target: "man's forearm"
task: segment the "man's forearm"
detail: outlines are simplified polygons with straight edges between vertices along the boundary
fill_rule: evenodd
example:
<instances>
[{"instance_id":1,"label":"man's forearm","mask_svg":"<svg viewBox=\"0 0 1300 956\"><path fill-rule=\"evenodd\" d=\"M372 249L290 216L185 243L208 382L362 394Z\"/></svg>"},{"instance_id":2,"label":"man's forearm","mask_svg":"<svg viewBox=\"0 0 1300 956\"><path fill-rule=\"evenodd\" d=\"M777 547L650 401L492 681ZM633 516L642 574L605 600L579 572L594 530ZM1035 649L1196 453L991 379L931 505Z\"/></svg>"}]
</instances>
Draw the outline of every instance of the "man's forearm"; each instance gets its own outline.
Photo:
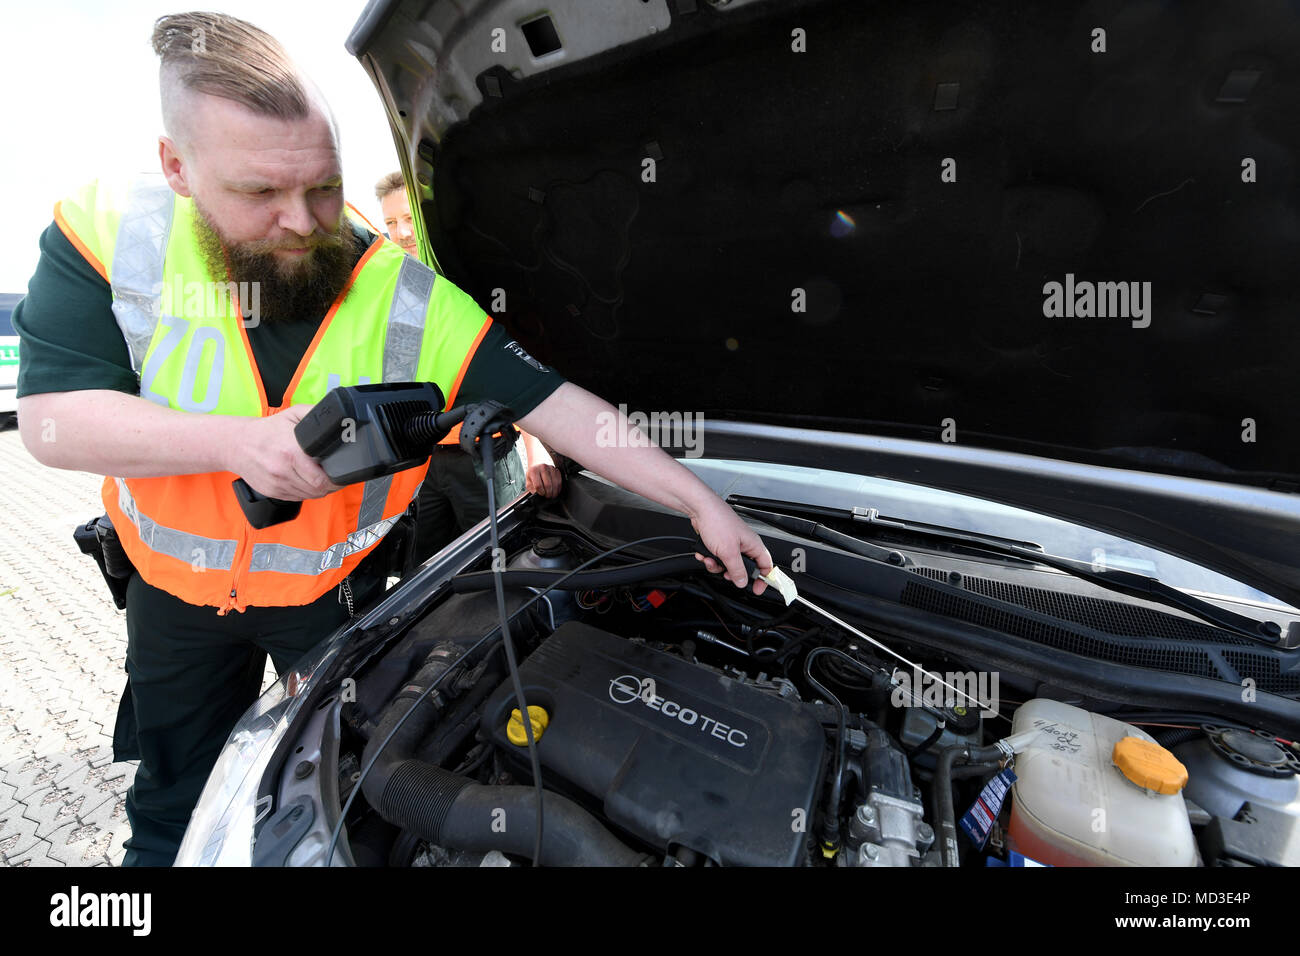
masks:
<instances>
[{"instance_id":1,"label":"man's forearm","mask_svg":"<svg viewBox=\"0 0 1300 956\"><path fill-rule=\"evenodd\" d=\"M552 448L627 489L694 518L705 508L722 504L711 489L695 475L645 438L608 402L572 383L565 383L528 415L519 421L520 428L541 438Z\"/></svg>"},{"instance_id":2,"label":"man's forearm","mask_svg":"<svg viewBox=\"0 0 1300 956\"><path fill-rule=\"evenodd\" d=\"M144 399L113 390L85 390L27 396L19 400L19 420L22 440L35 459L48 466L122 477L149 477L228 470L229 450L237 444L241 420L230 416L199 415L163 408Z\"/></svg>"},{"instance_id":3,"label":"man's forearm","mask_svg":"<svg viewBox=\"0 0 1300 956\"><path fill-rule=\"evenodd\" d=\"M566 382L519 423L521 427L543 439L548 445L629 490L687 515L703 546L697 554L709 572L723 572L738 588L748 585L748 573L742 559L746 556L753 559L761 576L773 568L770 552L756 533L698 477L651 443L607 402L573 384ZM768 584L761 578L753 582L754 594L761 594Z\"/></svg>"}]
</instances>

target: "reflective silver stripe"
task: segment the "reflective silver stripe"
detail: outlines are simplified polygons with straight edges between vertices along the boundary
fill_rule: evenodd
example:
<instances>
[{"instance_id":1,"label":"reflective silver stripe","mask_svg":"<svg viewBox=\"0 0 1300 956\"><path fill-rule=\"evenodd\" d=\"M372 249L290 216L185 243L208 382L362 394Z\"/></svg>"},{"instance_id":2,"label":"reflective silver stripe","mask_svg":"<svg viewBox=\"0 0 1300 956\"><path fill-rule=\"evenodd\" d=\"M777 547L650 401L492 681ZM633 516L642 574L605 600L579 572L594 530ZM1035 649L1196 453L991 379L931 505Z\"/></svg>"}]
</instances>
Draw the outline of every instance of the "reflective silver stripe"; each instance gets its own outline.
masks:
<instances>
[{"instance_id":1,"label":"reflective silver stripe","mask_svg":"<svg viewBox=\"0 0 1300 956\"><path fill-rule=\"evenodd\" d=\"M160 176L147 176L132 184L128 204L120 223L113 257L111 286L114 297L112 310L127 344L132 368L138 375L160 315L166 249L173 218L173 191Z\"/></svg>"},{"instance_id":2,"label":"reflective silver stripe","mask_svg":"<svg viewBox=\"0 0 1300 956\"><path fill-rule=\"evenodd\" d=\"M124 480L120 478L114 478L118 488L118 505L135 527L144 545L153 551L190 564L198 570L228 570L232 567L238 544L235 540L215 539L198 536L161 525L147 516L139 513L135 502Z\"/></svg>"},{"instance_id":3,"label":"reflective silver stripe","mask_svg":"<svg viewBox=\"0 0 1300 956\"><path fill-rule=\"evenodd\" d=\"M250 572L269 571L281 573L316 575L341 567L345 557L369 547L383 538L402 515L396 515L349 534L347 539L322 551L314 551L276 543L262 543L254 544L250 561Z\"/></svg>"},{"instance_id":4,"label":"reflective silver stripe","mask_svg":"<svg viewBox=\"0 0 1300 956\"><path fill-rule=\"evenodd\" d=\"M356 529L362 530L369 526L377 523L382 519L384 507L392 481L392 475L388 475L366 481L363 488L363 496Z\"/></svg>"},{"instance_id":5,"label":"reflective silver stripe","mask_svg":"<svg viewBox=\"0 0 1300 956\"><path fill-rule=\"evenodd\" d=\"M384 357L383 378L384 382L398 382L413 381L417 372L420 352L436 274L413 257L406 256L402 262L388 317Z\"/></svg>"}]
</instances>

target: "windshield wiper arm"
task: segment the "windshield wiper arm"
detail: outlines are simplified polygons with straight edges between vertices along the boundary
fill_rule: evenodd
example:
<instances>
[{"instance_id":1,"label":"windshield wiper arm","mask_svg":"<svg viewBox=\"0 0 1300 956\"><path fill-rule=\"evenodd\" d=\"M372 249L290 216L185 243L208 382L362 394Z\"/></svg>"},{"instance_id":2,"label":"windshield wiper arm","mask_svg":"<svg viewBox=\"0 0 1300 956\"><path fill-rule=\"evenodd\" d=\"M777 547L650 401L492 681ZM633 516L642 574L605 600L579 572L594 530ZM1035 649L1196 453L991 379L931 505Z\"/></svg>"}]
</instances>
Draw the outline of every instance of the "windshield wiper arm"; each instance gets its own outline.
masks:
<instances>
[{"instance_id":1,"label":"windshield wiper arm","mask_svg":"<svg viewBox=\"0 0 1300 956\"><path fill-rule=\"evenodd\" d=\"M866 509L867 521L879 528L920 533L962 545L974 551L1009 557L1050 567L1113 590L1181 609L1212 625L1255 641L1285 647L1292 646L1292 641L1282 642L1282 628L1276 621L1261 621L1230 611L1203 599L1192 596L1153 577L1115 568L1099 568L1091 563L1045 553L1038 544L889 518L880 519L874 509ZM841 543L842 539L875 549L888 557L865 554L901 566L907 562L900 552L880 548L824 526L812 519L761 510L741 503L754 503L851 520L858 509L851 511L733 495L727 498L741 514L750 513L762 520L809 537L834 543L847 550L863 553Z\"/></svg>"},{"instance_id":2,"label":"windshield wiper arm","mask_svg":"<svg viewBox=\"0 0 1300 956\"><path fill-rule=\"evenodd\" d=\"M734 504L733 509L743 516L749 516L802 537L831 544L839 549L888 564L903 567L911 562L899 551L878 546L827 527L811 519ZM735 500L738 496L732 496L729 501Z\"/></svg>"},{"instance_id":3,"label":"windshield wiper arm","mask_svg":"<svg viewBox=\"0 0 1300 956\"><path fill-rule=\"evenodd\" d=\"M923 536L929 536L946 541L956 541L1003 546L1014 546L1038 552L1042 551L1041 545L1035 542L1003 537L985 533L884 516L875 509L858 507L846 509L738 495L729 495L726 502L737 506L766 509L777 509L781 512L816 516L858 523L868 523L875 528L900 531Z\"/></svg>"}]
</instances>

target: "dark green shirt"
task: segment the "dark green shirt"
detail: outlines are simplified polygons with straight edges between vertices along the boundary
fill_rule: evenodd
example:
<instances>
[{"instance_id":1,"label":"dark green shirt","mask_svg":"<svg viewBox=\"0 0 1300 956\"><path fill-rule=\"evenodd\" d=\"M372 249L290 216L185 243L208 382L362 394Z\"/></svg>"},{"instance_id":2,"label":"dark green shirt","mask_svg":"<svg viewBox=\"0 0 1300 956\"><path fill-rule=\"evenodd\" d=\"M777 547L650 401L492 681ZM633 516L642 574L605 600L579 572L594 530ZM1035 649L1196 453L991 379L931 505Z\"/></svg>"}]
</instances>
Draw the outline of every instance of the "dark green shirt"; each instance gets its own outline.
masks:
<instances>
[{"instance_id":1,"label":"dark green shirt","mask_svg":"<svg viewBox=\"0 0 1300 956\"><path fill-rule=\"evenodd\" d=\"M41 256L25 297L17 306L11 319L22 344L16 396L91 389L110 389L138 395L140 382L131 367L127 347L111 311L110 286L73 246L53 222L40 238ZM532 360L495 320L475 351L456 397L456 405L492 399L509 406L518 418L527 415L565 380L557 372ZM322 321L324 314L313 319L264 322L247 332L270 406L280 405L283 394ZM369 243L371 235L354 224L353 229Z\"/></svg>"}]
</instances>

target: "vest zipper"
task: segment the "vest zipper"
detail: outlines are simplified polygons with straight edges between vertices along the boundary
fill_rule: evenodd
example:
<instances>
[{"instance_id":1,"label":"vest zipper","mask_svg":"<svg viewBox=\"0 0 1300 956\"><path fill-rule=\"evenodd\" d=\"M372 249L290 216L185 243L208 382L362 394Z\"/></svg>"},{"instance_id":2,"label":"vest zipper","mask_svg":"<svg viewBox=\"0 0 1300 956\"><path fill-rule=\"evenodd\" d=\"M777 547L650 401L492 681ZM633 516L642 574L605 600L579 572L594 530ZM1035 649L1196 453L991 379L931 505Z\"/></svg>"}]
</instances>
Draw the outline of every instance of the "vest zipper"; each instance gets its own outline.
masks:
<instances>
[{"instance_id":1,"label":"vest zipper","mask_svg":"<svg viewBox=\"0 0 1300 956\"><path fill-rule=\"evenodd\" d=\"M351 585L350 576L344 578L339 587L339 602L345 604L350 619L355 618L354 602Z\"/></svg>"},{"instance_id":2,"label":"vest zipper","mask_svg":"<svg viewBox=\"0 0 1300 956\"><path fill-rule=\"evenodd\" d=\"M232 572L229 596L218 611L219 616L223 616L229 611L236 608L238 588L241 586L243 577L241 573L246 564L250 550L251 534L245 521L245 525L241 532L241 537L232 566Z\"/></svg>"}]
</instances>

